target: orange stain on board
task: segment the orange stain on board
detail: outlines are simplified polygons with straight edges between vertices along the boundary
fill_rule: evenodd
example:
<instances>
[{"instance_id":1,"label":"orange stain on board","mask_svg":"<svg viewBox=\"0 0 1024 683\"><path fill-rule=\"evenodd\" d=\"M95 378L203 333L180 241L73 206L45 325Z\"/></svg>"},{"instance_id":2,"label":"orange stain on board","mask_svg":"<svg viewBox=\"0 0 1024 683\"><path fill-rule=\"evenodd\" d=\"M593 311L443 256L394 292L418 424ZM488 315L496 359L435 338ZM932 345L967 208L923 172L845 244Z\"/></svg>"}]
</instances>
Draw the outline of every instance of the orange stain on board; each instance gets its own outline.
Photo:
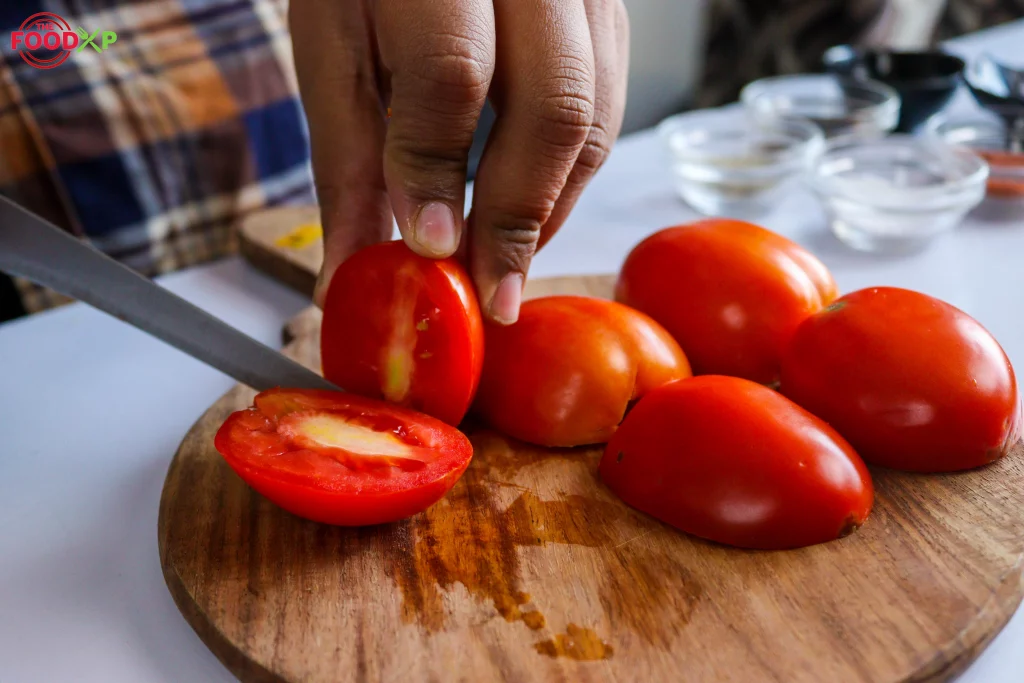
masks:
<instances>
[{"instance_id":1,"label":"orange stain on board","mask_svg":"<svg viewBox=\"0 0 1024 683\"><path fill-rule=\"evenodd\" d=\"M397 555L391 568L403 595L402 615L407 623L417 623L429 631L443 630L447 617L442 594L460 583L475 599L490 603L498 614L508 622L520 621L533 631L543 628L547 622L542 612L530 603L530 596L521 590L519 548L558 544L598 547L611 542L608 520L625 515L622 506L572 495L546 502L525 488L509 507L501 510L494 496L496 488L507 485L493 479L492 474L510 475L525 465L538 463L550 458L570 457L582 460L595 454L580 450L552 455L549 450L528 448L513 449L503 444L504 440L486 431L473 435L475 451L485 456L475 459L445 500L416 517L409 525L409 556Z\"/></svg>"},{"instance_id":2,"label":"orange stain on board","mask_svg":"<svg viewBox=\"0 0 1024 683\"><path fill-rule=\"evenodd\" d=\"M522 621L532 630L538 630L542 628L546 625L546 620L543 614L538 611L534 610L520 614Z\"/></svg>"},{"instance_id":3,"label":"orange stain on board","mask_svg":"<svg viewBox=\"0 0 1024 683\"><path fill-rule=\"evenodd\" d=\"M536 643L534 647L538 653L551 657L565 657L580 661L593 661L607 659L612 656L614 650L612 646L602 640L593 630L569 623L565 634L557 634L552 639Z\"/></svg>"},{"instance_id":4,"label":"orange stain on board","mask_svg":"<svg viewBox=\"0 0 1024 683\"><path fill-rule=\"evenodd\" d=\"M684 566L671 561L670 582L657 572L669 560L653 555L642 537L658 526L642 531L644 522L626 507L611 500L570 494L548 501L514 480L522 468L543 466L557 468L563 475L578 469L587 476L596 476L598 449L550 450L510 442L490 431L469 431L477 456L445 499L411 520L405 528L404 551L392 554L392 573L402 593L402 619L434 633L445 628L448 617L444 596L459 584L478 602L488 604L507 622L520 622L535 632L547 627L542 605L535 605L522 586L520 556L522 548L556 545L610 549L631 559L615 564L598 589L601 600L619 622L654 646L668 647L670 636L685 626L704 593ZM591 631L571 624L564 633L534 644L539 654L583 660L604 659L612 655L612 647ZM519 492L510 505L499 505L500 491L511 489ZM636 530L625 542L620 539L622 526Z\"/></svg>"}]
</instances>

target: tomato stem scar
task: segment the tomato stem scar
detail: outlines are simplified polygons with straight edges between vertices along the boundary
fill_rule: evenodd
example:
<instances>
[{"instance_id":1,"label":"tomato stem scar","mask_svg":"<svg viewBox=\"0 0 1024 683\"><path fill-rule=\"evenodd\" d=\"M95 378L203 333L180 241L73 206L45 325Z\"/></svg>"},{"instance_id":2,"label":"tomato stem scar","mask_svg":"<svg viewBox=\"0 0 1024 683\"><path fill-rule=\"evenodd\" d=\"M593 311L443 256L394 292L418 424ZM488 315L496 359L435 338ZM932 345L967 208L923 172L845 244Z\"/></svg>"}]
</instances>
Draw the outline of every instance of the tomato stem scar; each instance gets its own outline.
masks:
<instances>
[{"instance_id":1,"label":"tomato stem scar","mask_svg":"<svg viewBox=\"0 0 1024 683\"><path fill-rule=\"evenodd\" d=\"M823 311L830 312L834 312L840 310L846 306L847 302L843 301L835 301L827 306Z\"/></svg>"}]
</instances>

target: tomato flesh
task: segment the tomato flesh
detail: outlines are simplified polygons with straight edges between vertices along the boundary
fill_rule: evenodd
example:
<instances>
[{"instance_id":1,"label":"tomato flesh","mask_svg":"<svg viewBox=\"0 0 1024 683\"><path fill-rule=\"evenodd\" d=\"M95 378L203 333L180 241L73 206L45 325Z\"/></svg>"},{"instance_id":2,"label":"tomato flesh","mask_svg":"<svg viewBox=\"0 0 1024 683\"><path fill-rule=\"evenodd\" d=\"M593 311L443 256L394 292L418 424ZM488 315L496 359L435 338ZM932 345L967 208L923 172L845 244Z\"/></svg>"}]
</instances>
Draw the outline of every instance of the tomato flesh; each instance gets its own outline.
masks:
<instances>
[{"instance_id":1,"label":"tomato flesh","mask_svg":"<svg viewBox=\"0 0 1024 683\"><path fill-rule=\"evenodd\" d=\"M1013 368L998 342L973 318L945 302L917 292L891 287L876 287L847 294L825 310L805 321L797 330L782 358L781 392L834 426L868 462L897 469L925 472L947 472L978 467L1004 456L1021 437L1021 404Z\"/></svg>"},{"instance_id":2,"label":"tomato flesh","mask_svg":"<svg viewBox=\"0 0 1024 683\"><path fill-rule=\"evenodd\" d=\"M510 326L488 325L486 331L487 354L474 410L495 428L516 438L539 445L565 447L605 442L617 428L631 401L657 385L691 375L686 357L670 335L648 316L615 302L582 296L553 296L529 300L522 305L518 322Z\"/></svg>"},{"instance_id":3,"label":"tomato flesh","mask_svg":"<svg viewBox=\"0 0 1024 683\"><path fill-rule=\"evenodd\" d=\"M365 247L341 265L333 277L325 300L321 339L322 366L325 377L347 391L409 407L455 426L462 420L477 390L483 361L483 326L475 291L466 271L453 259L435 260L416 255L401 240Z\"/></svg>"},{"instance_id":4,"label":"tomato flesh","mask_svg":"<svg viewBox=\"0 0 1024 683\"><path fill-rule=\"evenodd\" d=\"M785 549L822 543L850 533L866 521L873 504L874 487L864 463L842 437L822 421L769 388L737 377L702 376L673 382L653 390L640 399L608 443L600 464L600 478L627 504L688 533L723 544L756 549Z\"/></svg>"},{"instance_id":5,"label":"tomato flesh","mask_svg":"<svg viewBox=\"0 0 1024 683\"><path fill-rule=\"evenodd\" d=\"M432 417L380 401L341 392L273 389L256 396L253 407L231 414L216 435L215 446L229 465L247 483L272 502L294 514L315 521L344 526L358 526L396 521L420 512L444 496L464 472L472 457L472 445L460 431Z\"/></svg>"},{"instance_id":6,"label":"tomato flesh","mask_svg":"<svg viewBox=\"0 0 1024 683\"><path fill-rule=\"evenodd\" d=\"M345 414L312 411L292 413L280 419L277 426L277 432L297 447L310 449L333 457L349 467L373 466L377 464L404 466L408 463L428 462L431 456L421 448L410 444L391 431L377 431L369 426L363 425Z\"/></svg>"},{"instance_id":7,"label":"tomato flesh","mask_svg":"<svg viewBox=\"0 0 1024 683\"><path fill-rule=\"evenodd\" d=\"M836 285L825 266L802 247L776 234L749 223L716 219L663 229L640 242L629 254L620 272L616 287L615 299L643 312L661 324L679 343L693 367L694 374L717 374L741 377L767 385L778 382L779 357L797 325L836 296Z\"/></svg>"}]
</instances>

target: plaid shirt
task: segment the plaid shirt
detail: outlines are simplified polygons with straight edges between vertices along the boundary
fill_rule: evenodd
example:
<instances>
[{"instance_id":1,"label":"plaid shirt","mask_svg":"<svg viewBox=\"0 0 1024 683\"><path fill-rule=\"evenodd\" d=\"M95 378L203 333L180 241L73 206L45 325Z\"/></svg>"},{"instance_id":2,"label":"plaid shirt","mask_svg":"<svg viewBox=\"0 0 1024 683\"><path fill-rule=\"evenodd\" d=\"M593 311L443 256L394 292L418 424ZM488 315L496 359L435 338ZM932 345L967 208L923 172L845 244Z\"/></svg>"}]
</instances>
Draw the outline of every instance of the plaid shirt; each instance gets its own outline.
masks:
<instances>
[{"instance_id":1,"label":"plaid shirt","mask_svg":"<svg viewBox=\"0 0 1024 683\"><path fill-rule=\"evenodd\" d=\"M0 39L3 43L3 60L0 64L0 192L149 277L224 256L236 250L232 227L241 216L269 205L314 202L305 119L298 98L286 19L286 0L6 0L0 4ZM48 71L29 66L11 46L11 34L31 15L42 10L58 14L76 29L115 31L118 39L100 54L90 47L72 52L66 62ZM24 308L30 312L52 306L62 300L49 291L15 280Z\"/></svg>"}]
</instances>

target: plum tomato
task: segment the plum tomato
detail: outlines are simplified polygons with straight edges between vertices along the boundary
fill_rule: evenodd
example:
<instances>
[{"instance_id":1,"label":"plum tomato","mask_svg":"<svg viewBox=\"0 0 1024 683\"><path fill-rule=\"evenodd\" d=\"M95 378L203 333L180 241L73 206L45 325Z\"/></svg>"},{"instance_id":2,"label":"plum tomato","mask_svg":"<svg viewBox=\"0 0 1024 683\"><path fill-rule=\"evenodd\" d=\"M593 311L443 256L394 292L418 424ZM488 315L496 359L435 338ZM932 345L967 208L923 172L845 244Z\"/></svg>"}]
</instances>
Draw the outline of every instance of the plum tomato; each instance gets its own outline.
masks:
<instances>
[{"instance_id":1,"label":"plum tomato","mask_svg":"<svg viewBox=\"0 0 1024 683\"><path fill-rule=\"evenodd\" d=\"M714 229L751 243L761 245L765 248L777 249L790 257L810 278L821 298L822 305L828 305L838 297L838 286L827 267L816 257L800 245L774 232L748 222L730 219L706 219L707 223L711 224Z\"/></svg>"},{"instance_id":2,"label":"plum tomato","mask_svg":"<svg viewBox=\"0 0 1024 683\"><path fill-rule=\"evenodd\" d=\"M449 424L458 425L471 404L479 382L484 352L483 326L475 289L465 269L453 259L435 260L416 255L400 240L366 247L345 261L333 276L325 299L321 338L322 369L326 378L347 391L404 406L433 416Z\"/></svg>"},{"instance_id":3,"label":"plum tomato","mask_svg":"<svg viewBox=\"0 0 1024 683\"><path fill-rule=\"evenodd\" d=\"M565 447L604 442L613 434L631 402L656 386L691 375L687 359L671 336L648 316L615 302L582 296L553 296L529 300L522 305L518 322L510 326L486 325L487 353L474 411L498 430L516 438L539 445Z\"/></svg>"},{"instance_id":4,"label":"plum tomato","mask_svg":"<svg viewBox=\"0 0 1024 683\"><path fill-rule=\"evenodd\" d=\"M838 292L830 272L817 258L797 244L759 226L735 220L709 219L663 229L640 242L626 258L616 285L615 299L647 314L664 326L684 350L696 374L715 374L737 376L768 385L778 382L779 355L798 324L833 300Z\"/></svg>"},{"instance_id":5,"label":"plum tomato","mask_svg":"<svg viewBox=\"0 0 1024 683\"><path fill-rule=\"evenodd\" d=\"M422 511L441 499L461 476L471 461L473 450L468 438L456 429L430 416L381 401L341 392L277 388L256 395L253 407L231 414L218 431L213 444L228 464L249 486L280 507L305 519L340 526L360 526L384 523L406 518Z\"/></svg>"},{"instance_id":6,"label":"plum tomato","mask_svg":"<svg viewBox=\"0 0 1024 683\"><path fill-rule=\"evenodd\" d=\"M1001 346L976 320L957 308L925 294L899 288L877 287L849 293L800 325L782 357L781 392L830 424L852 444L867 462L896 469L924 472L947 472L978 467L1004 456L1021 436L1021 405L1013 369Z\"/></svg>"},{"instance_id":7,"label":"plum tomato","mask_svg":"<svg viewBox=\"0 0 1024 683\"><path fill-rule=\"evenodd\" d=\"M864 523L873 507L874 487L866 466L849 444L827 424L771 389L741 378L707 375L674 382L652 390L635 405L607 445L598 470L602 479L625 503L683 531L719 543L754 549L787 549L826 542L850 533Z\"/></svg>"}]
</instances>

